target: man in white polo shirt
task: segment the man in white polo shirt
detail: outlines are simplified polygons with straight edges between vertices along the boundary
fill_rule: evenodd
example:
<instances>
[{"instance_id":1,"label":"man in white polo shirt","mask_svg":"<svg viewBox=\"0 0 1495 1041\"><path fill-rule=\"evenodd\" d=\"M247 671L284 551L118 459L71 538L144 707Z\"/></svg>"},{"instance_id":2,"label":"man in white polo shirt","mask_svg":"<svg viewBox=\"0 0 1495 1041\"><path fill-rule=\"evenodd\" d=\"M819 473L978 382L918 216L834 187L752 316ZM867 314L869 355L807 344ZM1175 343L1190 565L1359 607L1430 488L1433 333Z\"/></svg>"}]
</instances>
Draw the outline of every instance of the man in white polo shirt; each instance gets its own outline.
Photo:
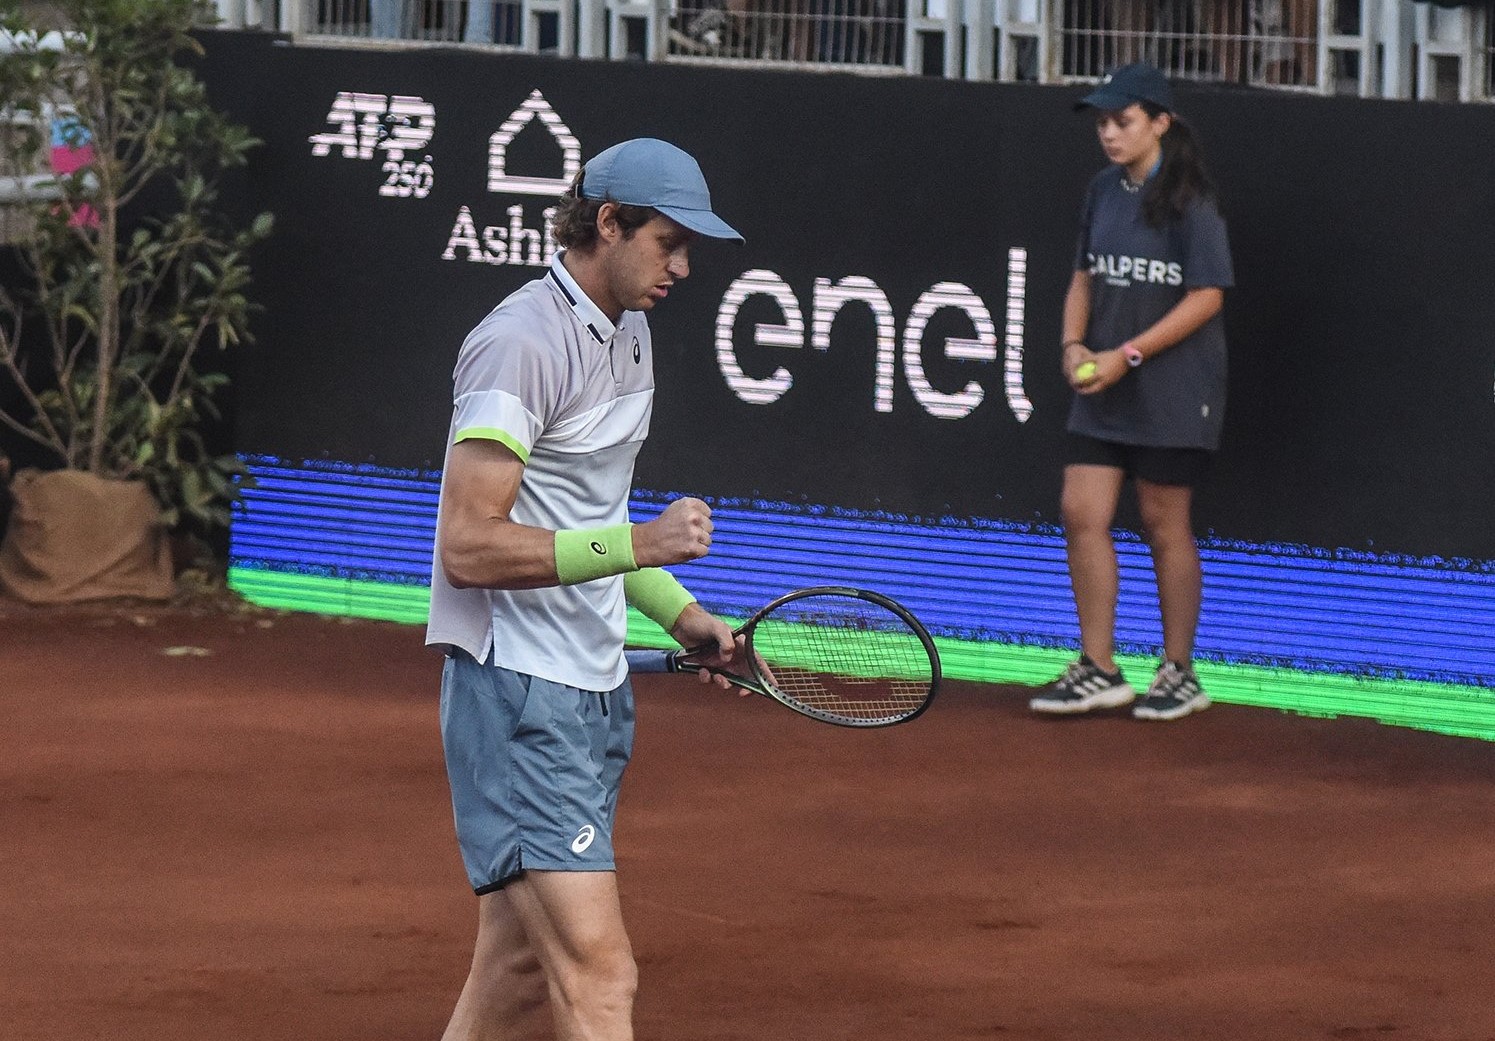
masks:
<instances>
[{"instance_id":1,"label":"man in white polo shirt","mask_svg":"<svg viewBox=\"0 0 1495 1041\"><path fill-rule=\"evenodd\" d=\"M620 912L612 843L617 790L632 747L634 707L623 653L628 602L662 625L682 646L717 645L711 664L725 664L736 649L730 628L703 609L661 566L703 557L711 544L710 509L698 499L680 498L652 522L629 525L627 507L636 455L649 429L654 385L647 313L689 274L688 247L696 236L742 239L712 211L706 183L694 158L664 141L636 138L608 149L587 163L556 214L554 235L564 248L547 273L510 295L469 334L455 366L455 401L442 484L427 643L449 647L443 675L441 721L459 842L468 876L481 902L474 964L443 1039L507 1037L549 996L557 1037L609 1041L630 1040L636 969Z\"/></svg>"}]
</instances>

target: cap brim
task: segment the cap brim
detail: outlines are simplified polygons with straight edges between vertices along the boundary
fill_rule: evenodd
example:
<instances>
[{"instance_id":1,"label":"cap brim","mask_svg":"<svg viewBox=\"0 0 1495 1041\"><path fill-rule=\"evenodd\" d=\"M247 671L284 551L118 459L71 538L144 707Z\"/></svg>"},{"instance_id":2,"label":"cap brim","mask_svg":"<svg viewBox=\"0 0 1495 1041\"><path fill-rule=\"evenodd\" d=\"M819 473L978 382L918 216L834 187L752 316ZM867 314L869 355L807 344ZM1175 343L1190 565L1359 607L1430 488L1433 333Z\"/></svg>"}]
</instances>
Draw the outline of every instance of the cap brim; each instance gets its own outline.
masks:
<instances>
[{"instance_id":1,"label":"cap brim","mask_svg":"<svg viewBox=\"0 0 1495 1041\"><path fill-rule=\"evenodd\" d=\"M1074 111L1081 111L1088 108L1092 108L1107 111L1118 111L1138 102L1139 99L1123 93L1104 89L1099 89L1084 97L1073 105Z\"/></svg>"},{"instance_id":2,"label":"cap brim","mask_svg":"<svg viewBox=\"0 0 1495 1041\"><path fill-rule=\"evenodd\" d=\"M665 206L655 206L656 210L688 229L704 236L712 238L745 241L743 236L711 211L688 209Z\"/></svg>"}]
</instances>

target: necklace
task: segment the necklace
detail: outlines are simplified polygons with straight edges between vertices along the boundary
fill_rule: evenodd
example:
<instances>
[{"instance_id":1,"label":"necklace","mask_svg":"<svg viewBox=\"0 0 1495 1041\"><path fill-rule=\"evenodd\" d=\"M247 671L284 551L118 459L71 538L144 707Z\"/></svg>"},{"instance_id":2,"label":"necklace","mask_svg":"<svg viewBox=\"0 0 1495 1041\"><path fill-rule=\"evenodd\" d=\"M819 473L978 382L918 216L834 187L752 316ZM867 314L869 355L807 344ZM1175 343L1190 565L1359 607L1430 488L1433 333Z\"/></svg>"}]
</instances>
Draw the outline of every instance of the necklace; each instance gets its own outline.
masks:
<instances>
[{"instance_id":1,"label":"necklace","mask_svg":"<svg viewBox=\"0 0 1495 1041\"><path fill-rule=\"evenodd\" d=\"M1133 183L1124 171L1121 177L1121 185L1126 192L1130 194L1136 194L1142 190L1143 185Z\"/></svg>"}]
</instances>

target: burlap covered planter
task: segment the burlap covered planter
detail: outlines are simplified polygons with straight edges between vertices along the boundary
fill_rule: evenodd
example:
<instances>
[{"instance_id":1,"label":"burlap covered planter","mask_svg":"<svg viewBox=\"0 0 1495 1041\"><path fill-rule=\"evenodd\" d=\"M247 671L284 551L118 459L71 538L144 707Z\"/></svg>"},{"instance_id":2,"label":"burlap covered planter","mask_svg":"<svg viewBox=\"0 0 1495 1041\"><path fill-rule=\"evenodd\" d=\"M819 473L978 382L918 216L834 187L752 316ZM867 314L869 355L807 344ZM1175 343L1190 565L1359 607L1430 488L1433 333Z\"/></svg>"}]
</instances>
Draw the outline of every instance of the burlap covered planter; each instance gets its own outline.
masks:
<instances>
[{"instance_id":1,"label":"burlap covered planter","mask_svg":"<svg viewBox=\"0 0 1495 1041\"><path fill-rule=\"evenodd\" d=\"M111 480L75 470L42 471L25 469L16 475L10 489L13 499L12 513L0 549L0 588L30 604L55 604L121 597L166 600L173 594L173 570L167 535L159 519L160 507L146 485L140 482Z\"/></svg>"}]
</instances>

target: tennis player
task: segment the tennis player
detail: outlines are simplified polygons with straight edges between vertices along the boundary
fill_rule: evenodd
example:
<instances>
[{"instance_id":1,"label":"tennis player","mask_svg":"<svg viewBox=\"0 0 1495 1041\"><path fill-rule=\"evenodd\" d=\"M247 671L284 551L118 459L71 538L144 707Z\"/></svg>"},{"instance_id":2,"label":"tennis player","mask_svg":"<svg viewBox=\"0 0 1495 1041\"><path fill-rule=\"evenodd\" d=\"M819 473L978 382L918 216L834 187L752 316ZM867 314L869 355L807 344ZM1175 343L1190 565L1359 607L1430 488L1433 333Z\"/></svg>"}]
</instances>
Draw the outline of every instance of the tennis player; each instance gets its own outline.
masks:
<instances>
[{"instance_id":1,"label":"tennis player","mask_svg":"<svg viewBox=\"0 0 1495 1041\"><path fill-rule=\"evenodd\" d=\"M1193 489L1203 480L1220 440L1226 397L1226 344L1222 314L1224 290L1234 283L1226 229L1191 129L1177 115L1167 77L1153 66L1138 62L1113 71L1076 106L1093 112L1098 139L1111 165L1093 178L1086 194L1074 271L1063 308L1062 371L1076 392L1070 413L1061 505L1071 581L1081 632L1082 656L1029 702L1034 712L1068 714L1132 705L1133 717L1152 720L1174 720L1210 705L1191 664L1202 595L1201 568L1191 520ZM1140 700L1114 661L1114 624L1120 572L1110 527L1126 481L1133 483L1146 539L1152 552L1163 626L1163 660Z\"/></svg>"},{"instance_id":2,"label":"tennis player","mask_svg":"<svg viewBox=\"0 0 1495 1041\"><path fill-rule=\"evenodd\" d=\"M632 139L591 158L563 199L553 224L560 251L546 275L518 289L477 325L464 342L455 367L455 402L441 490L427 643L448 647L442 680L441 723L459 845L469 880L480 899L478 935L471 970L444 1036L447 1041L510 1037L549 999L558 1039L630 1040L637 971L622 918L615 876L613 829L619 784L633 743L634 705L623 652L627 601L688 646L717 645L711 664L730 663L735 647L730 627L704 610L662 567L703 557L712 545L711 509L697 498L676 499L652 522L629 524L627 506L636 455L649 429L654 385L648 313L689 274L688 250L695 237L742 238L713 212L706 183L694 158L660 139Z\"/></svg>"}]
</instances>

